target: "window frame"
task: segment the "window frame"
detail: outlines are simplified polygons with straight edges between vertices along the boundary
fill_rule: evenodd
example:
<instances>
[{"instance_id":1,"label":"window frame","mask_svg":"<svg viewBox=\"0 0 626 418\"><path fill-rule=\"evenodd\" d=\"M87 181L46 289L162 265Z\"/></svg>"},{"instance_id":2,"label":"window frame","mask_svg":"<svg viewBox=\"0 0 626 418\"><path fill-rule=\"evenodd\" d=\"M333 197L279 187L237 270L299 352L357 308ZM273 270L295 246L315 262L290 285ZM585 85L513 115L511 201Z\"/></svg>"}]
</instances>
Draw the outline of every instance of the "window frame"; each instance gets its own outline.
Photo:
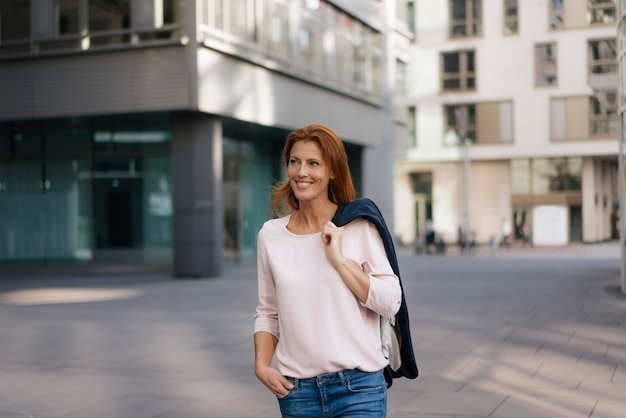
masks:
<instances>
[{"instance_id":1,"label":"window frame","mask_svg":"<svg viewBox=\"0 0 626 418\"><path fill-rule=\"evenodd\" d=\"M467 50L451 51L444 51L440 53L440 66L441 70L440 77L440 89L442 93L451 92L471 92L476 91L477 87L476 86L476 51L472 49ZM459 72L445 72L445 55L458 55L459 65ZM447 80L459 80L459 88L457 89L444 87ZM473 71L467 70L467 67L469 54L472 54L473 66ZM468 81L471 77L473 79L474 83L473 87L468 87Z\"/></svg>"},{"instance_id":2,"label":"window frame","mask_svg":"<svg viewBox=\"0 0 626 418\"><path fill-rule=\"evenodd\" d=\"M619 132L618 122L619 110L618 98L619 96L618 89L606 89L595 92L590 96L589 111L589 134L591 139L597 139L616 138ZM607 110L611 109L614 111L610 112L596 113L595 110L596 109L595 102L600 102L598 96L601 92L607 95L614 95L614 99L612 100L611 107L607 107ZM600 132L595 129L596 123L601 123L608 128Z\"/></svg>"},{"instance_id":3,"label":"window frame","mask_svg":"<svg viewBox=\"0 0 626 418\"><path fill-rule=\"evenodd\" d=\"M505 36L511 36L519 34L519 0L503 0L503 31ZM515 1L515 14L511 16L508 13L508 1ZM509 27L510 22L515 24L515 28L514 30Z\"/></svg>"},{"instance_id":4,"label":"window frame","mask_svg":"<svg viewBox=\"0 0 626 418\"><path fill-rule=\"evenodd\" d=\"M549 30L558 30L565 29L565 24L563 10L564 4L564 0L548 0L549 16L548 23L549 21ZM555 10L555 6L557 2L561 10ZM561 23L556 24L557 20Z\"/></svg>"},{"instance_id":5,"label":"window frame","mask_svg":"<svg viewBox=\"0 0 626 418\"><path fill-rule=\"evenodd\" d=\"M594 74L606 74L618 73L617 50L617 39L614 37L610 38L589 39L587 44L588 48L588 65L589 75ZM593 44L598 44L603 42L613 43L614 58L606 58L594 59L593 52L594 51ZM601 72L594 72L594 68L599 67L603 67L605 66L614 66L616 70L607 72L599 71Z\"/></svg>"},{"instance_id":6,"label":"window frame","mask_svg":"<svg viewBox=\"0 0 626 418\"><path fill-rule=\"evenodd\" d=\"M558 45L556 41L550 42L538 43L534 44L534 84L535 88L544 88L557 87L559 79L558 74ZM544 84L539 83L539 78L540 74L544 75L545 70L540 72L539 64L539 47L549 47L553 50L551 53L545 55L551 55L552 59L555 68L554 73L554 82L548 82ZM551 58L547 58L547 62L549 62Z\"/></svg>"},{"instance_id":7,"label":"window frame","mask_svg":"<svg viewBox=\"0 0 626 418\"><path fill-rule=\"evenodd\" d=\"M596 3L592 0L587 0L588 19L589 19L588 23L593 26L600 25L612 25L616 24L617 20L617 11L616 2ZM607 22L603 22L593 21L593 18L596 12L601 11L603 16L607 16L606 11L610 11L608 10L612 10L612 21Z\"/></svg>"},{"instance_id":8,"label":"window frame","mask_svg":"<svg viewBox=\"0 0 626 418\"><path fill-rule=\"evenodd\" d=\"M477 132L476 115L476 108L478 103L470 103L444 104L444 141L446 133L452 130L456 133L456 119L450 121L449 117L450 113L455 113L455 108L460 108L463 120L465 124L464 128L466 137L469 138L472 144L476 143ZM457 141L456 144L444 144L444 146L459 146L463 144L462 139L457 137ZM474 117L472 123L470 123L470 108L473 108Z\"/></svg>"},{"instance_id":9,"label":"window frame","mask_svg":"<svg viewBox=\"0 0 626 418\"><path fill-rule=\"evenodd\" d=\"M449 11L448 16L449 20L448 35L449 39L459 39L480 37L483 33L482 16L482 0L455 0L457 1L465 1L465 17L462 19L454 19L454 0L449 0L448 3ZM458 27L464 27L464 34L455 33L454 28ZM479 17L474 17L474 7L477 3Z\"/></svg>"}]
</instances>

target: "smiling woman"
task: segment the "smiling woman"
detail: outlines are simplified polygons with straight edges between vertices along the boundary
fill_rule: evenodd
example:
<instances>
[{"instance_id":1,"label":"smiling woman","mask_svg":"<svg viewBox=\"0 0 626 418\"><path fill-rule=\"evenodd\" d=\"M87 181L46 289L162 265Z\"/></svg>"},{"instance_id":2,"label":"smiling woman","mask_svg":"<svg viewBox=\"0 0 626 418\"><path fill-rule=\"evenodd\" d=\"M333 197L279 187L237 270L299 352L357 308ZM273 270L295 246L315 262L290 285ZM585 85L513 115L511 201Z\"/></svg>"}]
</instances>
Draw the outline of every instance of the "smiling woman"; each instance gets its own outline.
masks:
<instances>
[{"instance_id":1,"label":"smiling woman","mask_svg":"<svg viewBox=\"0 0 626 418\"><path fill-rule=\"evenodd\" d=\"M103 289L81 288L51 288L49 289L34 289L13 291L0 294L0 303L10 305L17 305L21 306L78 303L85 303L112 300L127 299L139 296L141 291L134 289Z\"/></svg>"},{"instance_id":2,"label":"smiling woman","mask_svg":"<svg viewBox=\"0 0 626 418\"><path fill-rule=\"evenodd\" d=\"M283 160L288 177L275 185L272 195L273 209L278 218L266 221L258 234L258 301L254 324L255 372L258 378L277 398L283 418L318 416L336 417L352 415L362 417L385 417L386 411L388 382L383 370L389 365L389 356L381 350L380 318L393 318L400 308L402 299L401 284L390 263L381 237L374 223L364 217L357 216L340 224L335 218L339 208L354 202L356 195L343 143L333 130L318 124L311 124L289 133L283 151ZM271 364L276 356L276 368Z\"/></svg>"}]
</instances>

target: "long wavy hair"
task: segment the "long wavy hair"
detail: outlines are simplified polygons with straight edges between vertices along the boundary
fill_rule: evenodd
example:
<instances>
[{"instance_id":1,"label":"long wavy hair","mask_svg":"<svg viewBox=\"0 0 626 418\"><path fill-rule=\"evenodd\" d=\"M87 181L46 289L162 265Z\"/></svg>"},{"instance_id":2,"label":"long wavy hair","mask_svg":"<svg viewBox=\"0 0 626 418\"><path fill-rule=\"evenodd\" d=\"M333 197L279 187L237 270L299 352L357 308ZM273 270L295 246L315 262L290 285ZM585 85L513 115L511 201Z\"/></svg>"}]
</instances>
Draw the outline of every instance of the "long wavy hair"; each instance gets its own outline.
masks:
<instances>
[{"instance_id":1,"label":"long wavy hair","mask_svg":"<svg viewBox=\"0 0 626 418\"><path fill-rule=\"evenodd\" d=\"M287 136L282 155L283 164L287 167L294 144L299 141L314 141L319 145L323 158L336 178L330 180L328 190L328 199L335 204L350 202L356 198L356 193L350 171L346 152L343 143L334 131L327 127L319 124L311 124L293 131ZM270 193L272 213L278 216L283 216L299 209L299 203L287 179L274 185Z\"/></svg>"}]
</instances>

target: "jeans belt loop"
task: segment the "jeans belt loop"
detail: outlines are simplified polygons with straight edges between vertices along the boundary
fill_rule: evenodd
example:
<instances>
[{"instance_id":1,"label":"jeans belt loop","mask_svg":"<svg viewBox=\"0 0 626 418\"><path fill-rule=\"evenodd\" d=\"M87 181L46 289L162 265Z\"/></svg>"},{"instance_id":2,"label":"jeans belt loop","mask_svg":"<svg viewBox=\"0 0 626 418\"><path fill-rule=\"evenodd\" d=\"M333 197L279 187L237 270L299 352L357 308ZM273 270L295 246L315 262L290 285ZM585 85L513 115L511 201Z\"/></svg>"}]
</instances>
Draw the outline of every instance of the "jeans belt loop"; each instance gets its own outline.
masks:
<instances>
[{"instance_id":1,"label":"jeans belt loop","mask_svg":"<svg viewBox=\"0 0 626 418\"><path fill-rule=\"evenodd\" d=\"M342 385L345 386L346 386L347 382L347 380L344 375L343 371L338 371L337 374L338 375Z\"/></svg>"}]
</instances>

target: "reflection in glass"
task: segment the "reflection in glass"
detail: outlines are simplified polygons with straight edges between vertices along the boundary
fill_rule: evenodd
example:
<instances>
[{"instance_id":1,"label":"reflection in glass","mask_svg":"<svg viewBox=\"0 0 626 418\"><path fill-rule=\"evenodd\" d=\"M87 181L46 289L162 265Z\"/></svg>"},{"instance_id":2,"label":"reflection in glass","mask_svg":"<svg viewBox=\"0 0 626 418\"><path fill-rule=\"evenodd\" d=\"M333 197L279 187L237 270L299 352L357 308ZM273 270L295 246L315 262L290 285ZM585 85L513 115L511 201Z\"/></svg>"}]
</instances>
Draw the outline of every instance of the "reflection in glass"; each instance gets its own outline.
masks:
<instances>
[{"instance_id":1,"label":"reflection in glass","mask_svg":"<svg viewBox=\"0 0 626 418\"><path fill-rule=\"evenodd\" d=\"M538 195L548 194L554 192L577 192L581 191L582 172L582 158L576 157L570 157L568 158L536 159L532 160L532 188L533 194Z\"/></svg>"}]
</instances>

